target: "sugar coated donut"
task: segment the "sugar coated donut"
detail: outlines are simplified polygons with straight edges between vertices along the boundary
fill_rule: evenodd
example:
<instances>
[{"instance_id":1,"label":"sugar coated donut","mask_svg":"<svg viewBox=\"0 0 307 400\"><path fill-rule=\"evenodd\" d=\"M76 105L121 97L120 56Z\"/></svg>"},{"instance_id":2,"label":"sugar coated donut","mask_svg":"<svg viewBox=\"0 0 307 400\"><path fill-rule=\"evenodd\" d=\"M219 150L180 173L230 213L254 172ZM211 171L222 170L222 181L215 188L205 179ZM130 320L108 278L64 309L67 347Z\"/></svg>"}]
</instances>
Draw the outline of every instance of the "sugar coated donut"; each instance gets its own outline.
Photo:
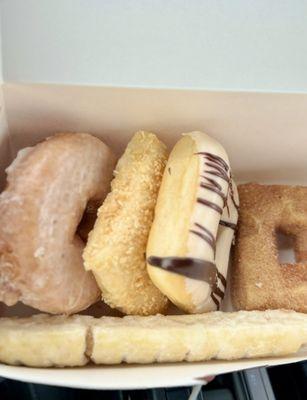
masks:
<instances>
[{"instance_id":1,"label":"sugar coated donut","mask_svg":"<svg viewBox=\"0 0 307 400\"><path fill-rule=\"evenodd\" d=\"M134 135L117 165L115 177L111 185L112 190L99 210L97 219L93 230L90 234L88 242L84 252L84 259L86 268L93 271L98 284L102 290L103 300L112 307L116 308L124 313L144 315L155 314L164 310L167 303L165 296L154 286L147 274L145 252L149 231L152 223L155 204L163 172L166 162L166 148L153 133L139 132Z\"/></svg>"},{"instance_id":2,"label":"sugar coated donut","mask_svg":"<svg viewBox=\"0 0 307 400\"><path fill-rule=\"evenodd\" d=\"M100 291L91 273L84 271L82 253L85 244L75 232L89 200L101 202L107 192L115 162L114 156L103 142L89 134L77 133L66 133L53 136L33 147L21 150L15 160L7 170L7 187L0 196L0 300L8 305L12 305L19 301L40 310L52 313L74 313L86 308L98 299Z\"/></svg>"},{"instance_id":3,"label":"sugar coated donut","mask_svg":"<svg viewBox=\"0 0 307 400\"><path fill-rule=\"evenodd\" d=\"M240 222L238 228L237 241L234 253L234 262L232 266L232 282L231 287L233 304L238 309L252 310L279 309L289 309L307 313L307 187L301 186L275 185L262 185L254 183L247 183L239 186L239 190L241 202L240 213ZM279 233L287 234L293 241L295 257L295 262L283 262L279 261L278 238Z\"/></svg>"},{"instance_id":4,"label":"sugar coated donut","mask_svg":"<svg viewBox=\"0 0 307 400\"><path fill-rule=\"evenodd\" d=\"M154 221L150 233L147 248L148 272L155 285L176 305L187 312L198 313L218 309L224 296L229 255L238 216L238 197L236 187L232 179L228 157L224 149L217 141L202 132L192 132L185 135L176 145L170 155L164 174L157 202Z\"/></svg>"}]
</instances>

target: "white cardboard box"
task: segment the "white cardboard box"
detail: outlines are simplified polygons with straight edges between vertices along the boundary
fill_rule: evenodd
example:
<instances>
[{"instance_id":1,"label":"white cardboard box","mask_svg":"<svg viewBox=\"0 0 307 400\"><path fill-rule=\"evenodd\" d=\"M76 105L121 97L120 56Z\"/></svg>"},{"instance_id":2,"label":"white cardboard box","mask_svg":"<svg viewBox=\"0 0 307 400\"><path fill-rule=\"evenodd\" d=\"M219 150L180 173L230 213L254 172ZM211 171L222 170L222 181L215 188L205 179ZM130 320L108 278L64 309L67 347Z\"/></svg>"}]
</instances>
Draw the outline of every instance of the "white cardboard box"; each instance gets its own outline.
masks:
<instances>
[{"instance_id":1,"label":"white cardboard box","mask_svg":"<svg viewBox=\"0 0 307 400\"><path fill-rule=\"evenodd\" d=\"M279 182L307 184L307 94L283 94L231 92L113 88L63 85L9 84L2 85L0 133L0 157L3 184L3 170L19 148L34 144L39 140L58 131L75 131L90 132L100 137L120 155L133 132L139 129L154 130L170 147L180 137L180 133L192 130L204 130L222 142L229 154L235 176L238 181ZM227 362L219 361L138 366L130 365L56 369L29 368L0 365L0 376L41 383L88 388L140 388L199 384L201 377L258 366L283 364L307 359L307 347L291 357L231 361ZM9 311L2 306L2 314Z\"/></svg>"},{"instance_id":2,"label":"white cardboard box","mask_svg":"<svg viewBox=\"0 0 307 400\"><path fill-rule=\"evenodd\" d=\"M110 19L107 13L111 5L94 0L90 9L84 2L75 2L73 8L70 1L34 1L3 0L1 4L3 36L2 48L5 59L5 76L14 81L27 81L31 83L3 83L0 92L0 187L5 183L4 170L20 148L30 145L55 132L64 131L90 132L100 137L120 155L130 137L136 130L143 129L154 131L171 147L183 131L202 130L212 135L222 143L228 152L237 181L256 181L264 183L292 183L307 184L307 94L279 93L262 93L196 90L112 88L100 86L46 85L34 83L39 81L107 83L142 85L152 82L152 86L178 86L209 87L298 90L306 89L306 79L302 79L306 64L304 4L290 1L280 9L259 1L253 10L243 0L236 0L240 16L231 2L224 1L212 7L209 13L203 3L200 11L187 6L192 2L183 2L175 10L161 1L155 10L146 11L145 3L135 12L138 1L117 3ZM294 356L270 359L242 360L228 362L218 361L138 366L130 365L56 369L29 368L0 365L0 376L32 382L86 388L136 388L178 386L200 384L202 377L251 367L296 362L307 358L306 346ZM155 19L162 15L165 31L157 31L160 45L152 34ZM110 34L115 35L114 42L123 50L119 53L110 40ZM0 316L10 312L7 308L0 306ZM134 43L134 54L128 52L130 43ZM141 64L138 57L142 52L146 54ZM67 46L74 57L68 57ZM100 52L103 47L109 56ZM183 60L182 53L189 55Z\"/></svg>"}]
</instances>

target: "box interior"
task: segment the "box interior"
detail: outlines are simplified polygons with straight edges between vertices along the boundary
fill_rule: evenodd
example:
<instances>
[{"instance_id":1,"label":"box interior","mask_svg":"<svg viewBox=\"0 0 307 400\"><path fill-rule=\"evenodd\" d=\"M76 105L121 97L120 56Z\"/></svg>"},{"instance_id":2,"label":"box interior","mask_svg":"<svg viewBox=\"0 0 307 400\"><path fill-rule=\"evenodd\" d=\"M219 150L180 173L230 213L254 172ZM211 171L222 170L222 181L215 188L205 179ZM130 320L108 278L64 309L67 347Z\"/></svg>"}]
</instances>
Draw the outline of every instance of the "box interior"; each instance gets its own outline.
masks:
<instances>
[{"instance_id":1,"label":"box interior","mask_svg":"<svg viewBox=\"0 0 307 400\"><path fill-rule=\"evenodd\" d=\"M133 132L141 129L155 132L170 148L180 137L181 133L196 130L204 131L213 136L222 143L229 155L236 182L253 181L263 183L307 184L307 159L306 155L307 121L307 94L224 92L119 88L80 86L6 83L2 87L0 98L1 111L0 118L0 186L4 188L5 178L4 169L16 155L17 151L24 147L33 145L44 138L57 132L88 132L100 137L120 156ZM34 310L20 305L10 308L0 305L0 315L31 315ZM94 315L114 315L113 311L101 303L84 312ZM228 292L224 302L224 310L232 310ZM247 364L242 361L238 364L230 362L233 366L232 370L242 368ZM307 357L307 348L300 350L301 359ZM269 360L260 360L257 365L263 365L272 362ZM284 243L284 254L288 257L290 251ZM209 362L207 366L218 364ZM178 312L174 308L171 313ZM292 362L290 356L287 362Z\"/></svg>"},{"instance_id":2,"label":"box interior","mask_svg":"<svg viewBox=\"0 0 307 400\"><path fill-rule=\"evenodd\" d=\"M167 145L170 150L182 133L197 130L205 131L221 142L228 153L235 178L237 182L253 181L263 183L307 184L307 161L305 147L298 144L305 142L307 137L307 94L263 93L144 89L43 84L26 84L6 83L2 85L0 125L0 159L1 187L5 185L5 168L12 160L21 148L34 145L39 141L56 132L86 132L91 133L102 139L119 157L134 131L142 129L155 132ZM28 307L20 305L14 307L1 306L1 315L29 315L37 312ZM118 315L112 310L100 304L84 312L96 315ZM289 244L281 240L281 252L285 260L291 257ZM228 286L223 305L225 311L232 310ZM168 313L176 313L181 312L172 307Z\"/></svg>"},{"instance_id":3,"label":"box interior","mask_svg":"<svg viewBox=\"0 0 307 400\"><path fill-rule=\"evenodd\" d=\"M278 182L307 184L306 170L307 164L305 147L307 123L307 94L299 94L247 92L220 92L189 90L114 88L86 86L26 84L18 84L4 83L3 88L7 119L14 156L18 149L33 144L47 136L59 131L74 131L89 132L102 138L119 155L133 133L141 129L154 131L170 148L179 138L181 133L196 130L202 130L213 136L223 144L229 155L235 178L238 182L249 181L256 181L264 183Z\"/></svg>"},{"instance_id":4,"label":"box interior","mask_svg":"<svg viewBox=\"0 0 307 400\"><path fill-rule=\"evenodd\" d=\"M5 183L5 173L4 171L7 165L11 162L12 158L12 154L10 142L9 137L9 132L6 117L5 107L3 95L3 92L0 88L0 192L3 188Z\"/></svg>"}]
</instances>

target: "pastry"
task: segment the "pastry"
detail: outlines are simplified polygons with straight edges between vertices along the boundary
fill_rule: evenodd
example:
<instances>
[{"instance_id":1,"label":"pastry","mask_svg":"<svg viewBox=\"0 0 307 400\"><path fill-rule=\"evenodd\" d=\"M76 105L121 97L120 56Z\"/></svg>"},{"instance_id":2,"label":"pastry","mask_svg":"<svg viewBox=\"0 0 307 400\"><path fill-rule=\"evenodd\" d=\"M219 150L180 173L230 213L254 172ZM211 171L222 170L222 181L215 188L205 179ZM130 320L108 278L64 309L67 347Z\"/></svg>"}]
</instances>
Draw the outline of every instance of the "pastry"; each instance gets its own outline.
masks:
<instances>
[{"instance_id":1,"label":"pastry","mask_svg":"<svg viewBox=\"0 0 307 400\"><path fill-rule=\"evenodd\" d=\"M74 313L86 308L99 298L100 291L91 273L84 271L82 253L84 243L76 232L86 206L89 201L102 201L108 190L115 161L114 156L102 141L88 134L78 133L66 133L53 136L33 147L21 150L15 160L7 170L7 187L0 196L0 301L13 306L18 300L30 306L49 313Z\"/></svg>"},{"instance_id":2,"label":"pastry","mask_svg":"<svg viewBox=\"0 0 307 400\"><path fill-rule=\"evenodd\" d=\"M138 132L133 137L119 161L116 168L115 177L111 185L112 189L99 210L97 219L93 230L90 234L88 242L83 254L86 269L93 272L102 293L103 300L112 307L117 309L126 314L150 315L165 311L167 300L151 281L147 273L145 253L149 230L152 223L154 210L158 191L166 161L166 148L157 138L154 134L146 132Z\"/></svg>"},{"instance_id":3,"label":"pastry","mask_svg":"<svg viewBox=\"0 0 307 400\"><path fill-rule=\"evenodd\" d=\"M307 315L289 311L275 310L271 311L243 311L231 313L213 312L197 315L161 316L128 316L123 318L109 317L94 318L86 316L63 317L42 315L26 318L0 318L0 361L9 364L21 364L38 367L59 366L75 366L84 365L90 360L97 364L139 363L195 361L203 361L213 359L228 360L259 357L282 356L294 353L307 341Z\"/></svg>"},{"instance_id":4,"label":"pastry","mask_svg":"<svg viewBox=\"0 0 307 400\"><path fill-rule=\"evenodd\" d=\"M0 361L8 364L17 365L25 365L33 367L65 367L82 366L88 363L87 351L88 341L87 343L88 324L92 317L82 316L73 316L69 317L61 316L51 316L41 314L26 318L0 318Z\"/></svg>"},{"instance_id":5,"label":"pastry","mask_svg":"<svg viewBox=\"0 0 307 400\"><path fill-rule=\"evenodd\" d=\"M238 217L238 198L235 184L232 179L228 157L224 149L216 140L201 132L192 132L184 135L171 152L164 174L157 202L154 221L152 225L147 246L148 273L156 286L178 307L189 313L200 313L218 309L225 293L229 253Z\"/></svg>"},{"instance_id":6,"label":"pastry","mask_svg":"<svg viewBox=\"0 0 307 400\"><path fill-rule=\"evenodd\" d=\"M232 275L232 300L237 309L258 310L283 308L307 313L307 187L295 186L297 187L275 185L269 186L250 183L239 186L239 191L241 203L238 233ZM278 231L293 237L295 242L294 248L296 259L296 264L280 264L278 260L278 252L276 235Z\"/></svg>"}]
</instances>

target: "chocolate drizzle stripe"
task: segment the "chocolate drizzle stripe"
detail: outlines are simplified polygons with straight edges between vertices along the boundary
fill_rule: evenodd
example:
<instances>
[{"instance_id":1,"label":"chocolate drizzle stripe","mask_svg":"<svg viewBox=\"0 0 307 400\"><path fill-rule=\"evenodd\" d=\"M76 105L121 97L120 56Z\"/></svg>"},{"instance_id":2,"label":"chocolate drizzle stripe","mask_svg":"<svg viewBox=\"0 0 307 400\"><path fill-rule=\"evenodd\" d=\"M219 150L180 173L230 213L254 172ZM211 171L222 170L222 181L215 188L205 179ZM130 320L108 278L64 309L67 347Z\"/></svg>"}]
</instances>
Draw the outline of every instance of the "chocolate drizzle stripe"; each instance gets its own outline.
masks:
<instances>
[{"instance_id":1,"label":"chocolate drizzle stripe","mask_svg":"<svg viewBox=\"0 0 307 400\"><path fill-rule=\"evenodd\" d=\"M213 209L219 213L220 214L222 214L222 208L216 204L205 199L201 198L197 198L197 202L204 205L209 207Z\"/></svg>"},{"instance_id":2,"label":"chocolate drizzle stripe","mask_svg":"<svg viewBox=\"0 0 307 400\"><path fill-rule=\"evenodd\" d=\"M210 237L205 234L202 233L195 230L190 230L190 232L196 235L201 238L208 243L215 253L216 246L215 241L215 240L213 241Z\"/></svg>"},{"instance_id":3,"label":"chocolate drizzle stripe","mask_svg":"<svg viewBox=\"0 0 307 400\"><path fill-rule=\"evenodd\" d=\"M212 301L213 300L217 307L217 309L218 311L220 307L220 303L219 300L215 297L213 291L211 294Z\"/></svg>"},{"instance_id":4,"label":"chocolate drizzle stripe","mask_svg":"<svg viewBox=\"0 0 307 400\"><path fill-rule=\"evenodd\" d=\"M226 181L227 182L229 182L229 178L228 175L222 175L215 171L209 171L211 170L205 172L208 174L213 175L218 177Z\"/></svg>"},{"instance_id":5,"label":"chocolate drizzle stripe","mask_svg":"<svg viewBox=\"0 0 307 400\"><path fill-rule=\"evenodd\" d=\"M220 220L219 224L234 230L236 230L237 226L236 224L226 221L222 220Z\"/></svg>"},{"instance_id":6,"label":"chocolate drizzle stripe","mask_svg":"<svg viewBox=\"0 0 307 400\"><path fill-rule=\"evenodd\" d=\"M198 236L204 240L210 245L214 252L215 255L216 247L216 242L215 238L211 232L206 228L202 225L198 223L195 223L195 226L203 232L200 232L196 230L190 230L190 232Z\"/></svg>"},{"instance_id":7,"label":"chocolate drizzle stripe","mask_svg":"<svg viewBox=\"0 0 307 400\"><path fill-rule=\"evenodd\" d=\"M215 161L215 162L220 164L222 166L228 171L229 167L227 163L226 163L224 159L219 156L213 154L208 152L198 152L197 155L202 155L207 156L205 157L211 160L211 161Z\"/></svg>"},{"instance_id":8,"label":"chocolate drizzle stripe","mask_svg":"<svg viewBox=\"0 0 307 400\"><path fill-rule=\"evenodd\" d=\"M205 179L212 184L212 186L216 187L217 188L221 191L222 191L222 186L215 180L210 178L203 175L201 175L199 176L203 179ZM207 171L204 171L204 173L207 173Z\"/></svg>"},{"instance_id":9,"label":"chocolate drizzle stripe","mask_svg":"<svg viewBox=\"0 0 307 400\"><path fill-rule=\"evenodd\" d=\"M225 289L227 284L227 283L226 279L223 274L218 271L217 273L218 277L223 285L224 287Z\"/></svg>"},{"instance_id":10,"label":"chocolate drizzle stripe","mask_svg":"<svg viewBox=\"0 0 307 400\"><path fill-rule=\"evenodd\" d=\"M201 280L207 283L211 286L211 293L210 295L219 310L220 302L224 297L225 293L218 286L218 277L225 288L226 288L226 279L217 269L214 263L204 260L186 257L162 257L150 256L147 260L148 264L168 271L169 272L175 273L192 279Z\"/></svg>"},{"instance_id":11,"label":"chocolate drizzle stripe","mask_svg":"<svg viewBox=\"0 0 307 400\"><path fill-rule=\"evenodd\" d=\"M211 241L215 241L215 239L213 235L207 228L202 225L198 223L195 223L195 227L196 225L197 227L205 232L206 232L207 235L211 237L210 238L213 240Z\"/></svg>"},{"instance_id":12,"label":"chocolate drizzle stripe","mask_svg":"<svg viewBox=\"0 0 307 400\"><path fill-rule=\"evenodd\" d=\"M219 188L216 187L209 184L208 184L201 182L200 187L201 187L208 190L212 191L216 193L220 196L224 203L225 203L226 199L226 195L225 197L224 195Z\"/></svg>"},{"instance_id":13,"label":"chocolate drizzle stripe","mask_svg":"<svg viewBox=\"0 0 307 400\"><path fill-rule=\"evenodd\" d=\"M235 202L234 193L232 181L231 179L229 183L230 192L230 196L234 206L235 207L238 212L239 210L239 205Z\"/></svg>"},{"instance_id":14,"label":"chocolate drizzle stripe","mask_svg":"<svg viewBox=\"0 0 307 400\"><path fill-rule=\"evenodd\" d=\"M217 279L217 274L218 272L216 266L213 262L208 261L194 258L186 257L162 257L150 256L147 260L148 264L165 270L174 273L193 279L203 281L209 284L212 288L215 288Z\"/></svg>"},{"instance_id":15,"label":"chocolate drizzle stripe","mask_svg":"<svg viewBox=\"0 0 307 400\"><path fill-rule=\"evenodd\" d=\"M224 292L218 287L216 287L213 291L213 293L220 297L222 300L224 297Z\"/></svg>"},{"instance_id":16,"label":"chocolate drizzle stripe","mask_svg":"<svg viewBox=\"0 0 307 400\"><path fill-rule=\"evenodd\" d=\"M222 186L215 180L211 178L201 176L204 178L210 183L214 186L221 191L222 191Z\"/></svg>"},{"instance_id":17,"label":"chocolate drizzle stripe","mask_svg":"<svg viewBox=\"0 0 307 400\"><path fill-rule=\"evenodd\" d=\"M228 201L226 202L226 206L228 217L230 217L230 211Z\"/></svg>"},{"instance_id":18,"label":"chocolate drizzle stripe","mask_svg":"<svg viewBox=\"0 0 307 400\"><path fill-rule=\"evenodd\" d=\"M206 165L212 168L217 171L220 175L218 176L220 177L227 181L229 180L229 177L227 171L218 165L215 164L211 162L205 162L205 166Z\"/></svg>"}]
</instances>

